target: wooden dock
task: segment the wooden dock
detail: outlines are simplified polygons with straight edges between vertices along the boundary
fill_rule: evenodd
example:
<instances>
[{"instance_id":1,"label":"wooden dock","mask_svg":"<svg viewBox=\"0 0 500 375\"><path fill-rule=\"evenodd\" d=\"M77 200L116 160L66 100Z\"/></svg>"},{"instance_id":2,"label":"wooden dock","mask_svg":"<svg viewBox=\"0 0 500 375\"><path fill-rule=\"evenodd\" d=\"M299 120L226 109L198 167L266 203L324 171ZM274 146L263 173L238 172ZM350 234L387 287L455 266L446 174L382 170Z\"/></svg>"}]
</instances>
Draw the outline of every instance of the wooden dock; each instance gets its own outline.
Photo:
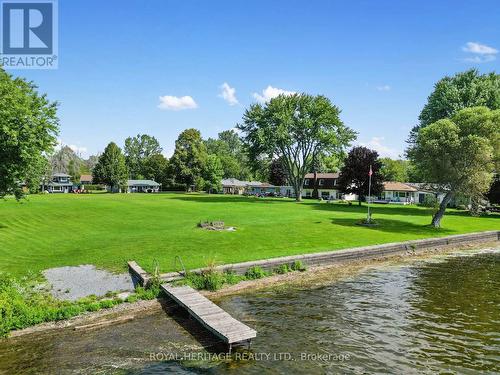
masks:
<instances>
[{"instance_id":1,"label":"wooden dock","mask_svg":"<svg viewBox=\"0 0 500 375\"><path fill-rule=\"evenodd\" d=\"M235 319L222 309L192 288L188 286L183 286L175 287L168 284L162 284L162 288L168 296L189 312L189 314L208 330L228 345L230 350L234 344L240 344L247 343L249 346L251 339L256 337L257 332L253 329Z\"/></svg>"}]
</instances>

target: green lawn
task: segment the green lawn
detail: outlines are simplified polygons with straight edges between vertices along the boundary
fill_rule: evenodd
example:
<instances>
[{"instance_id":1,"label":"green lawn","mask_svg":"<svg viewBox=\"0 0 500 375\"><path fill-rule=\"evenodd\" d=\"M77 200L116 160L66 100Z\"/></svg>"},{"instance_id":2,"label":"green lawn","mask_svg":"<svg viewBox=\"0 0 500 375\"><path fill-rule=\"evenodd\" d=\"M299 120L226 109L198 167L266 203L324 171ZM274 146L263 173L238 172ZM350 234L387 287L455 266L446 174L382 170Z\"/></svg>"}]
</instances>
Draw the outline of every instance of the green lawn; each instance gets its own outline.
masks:
<instances>
[{"instance_id":1,"label":"green lawn","mask_svg":"<svg viewBox=\"0 0 500 375\"><path fill-rule=\"evenodd\" d=\"M158 260L162 271L173 271L175 255L180 255L187 268L203 267L211 260L221 263L237 262L295 254L339 249L358 246L496 229L500 229L500 215L485 217L470 217L467 213L450 210L442 221L443 229L437 230L424 226L430 222L430 211L419 207L376 205L373 209L373 216L381 225L373 228L359 227L354 223L366 216L366 207L322 203L307 201L299 204L287 199L263 199L220 195L150 194L133 194L55 195L32 196L20 203L12 199L0 201L0 271L20 275L56 266L90 264L114 270L125 270L127 260L136 260L146 269L151 270L154 259ZM199 220L223 220L228 225L237 227L237 232L213 232L196 228Z\"/></svg>"}]
</instances>

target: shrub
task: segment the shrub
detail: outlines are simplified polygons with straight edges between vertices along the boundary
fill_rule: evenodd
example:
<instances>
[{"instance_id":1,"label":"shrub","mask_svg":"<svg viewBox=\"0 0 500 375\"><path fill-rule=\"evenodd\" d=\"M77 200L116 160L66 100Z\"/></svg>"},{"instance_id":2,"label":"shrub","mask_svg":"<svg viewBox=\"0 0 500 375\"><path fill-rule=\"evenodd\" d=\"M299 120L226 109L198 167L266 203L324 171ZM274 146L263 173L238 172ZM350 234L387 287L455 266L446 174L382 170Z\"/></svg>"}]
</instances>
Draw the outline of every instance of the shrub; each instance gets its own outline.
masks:
<instances>
[{"instance_id":1,"label":"shrub","mask_svg":"<svg viewBox=\"0 0 500 375\"><path fill-rule=\"evenodd\" d=\"M106 188L102 185L96 184L84 184L83 186L85 190L90 191L101 191L105 189Z\"/></svg>"},{"instance_id":2,"label":"shrub","mask_svg":"<svg viewBox=\"0 0 500 375\"><path fill-rule=\"evenodd\" d=\"M61 320L71 318L80 314L86 311L96 311L105 308L110 308L122 302L121 300L117 298L100 300L94 295L86 297L74 302L62 301L56 299L46 291L33 288L36 283L29 280L29 278L16 279L4 274L0 274L0 337L7 336L11 330L20 329L44 322ZM130 295L126 300L128 302L134 302L140 299L154 299L159 295L161 290L159 284L153 282L151 286L147 288L138 287L135 294Z\"/></svg>"},{"instance_id":3,"label":"shrub","mask_svg":"<svg viewBox=\"0 0 500 375\"><path fill-rule=\"evenodd\" d=\"M432 208L437 208L438 204L439 204L437 198L433 195L429 194L425 194L423 201L420 205L425 207Z\"/></svg>"},{"instance_id":4,"label":"shrub","mask_svg":"<svg viewBox=\"0 0 500 375\"><path fill-rule=\"evenodd\" d=\"M249 279L253 280L254 279L258 279L263 278L269 275L269 273L264 270L259 266L255 266L250 268L246 271L245 276Z\"/></svg>"},{"instance_id":5,"label":"shrub","mask_svg":"<svg viewBox=\"0 0 500 375\"><path fill-rule=\"evenodd\" d=\"M291 265L291 269L294 271L301 271L301 272L306 270L306 266L299 260L297 260Z\"/></svg>"},{"instance_id":6,"label":"shrub","mask_svg":"<svg viewBox=\"0 0 500 375\"><path fill-rule=\"evenodd\" d=\"M278 274L285 274L292 271L292 268L287 264L283 264L274 269L274 272Z\"/></svg>"},{"instance_id":7,"label":"shrub","mask_svg":"<svg viewBox=\"0 0 500 375\"><path fill-rule=\"evenodd\" d=\"M131 303L136 302L140 299L139 298L136 294L132 294L128 296L125 300L126 302Z\"/></svg>"},{"instance_id":8,"label":"shrub","mask_svg":"<svg viewBox=\"0 0 500 375\"><path fill-rule=\"evenodd\" d=\"M222 273L220 272L215 271L211 271L204 274L203 273L204 283L204 289L208 290L213 291L219 290L223 286L224 282L224 277Z\"/></svg>"},{"instance_id":9,"label":"shrub","mask_svg":"<svg viewBox=\"0 0 500 375\"><path fill-rule=\"evenodd\" d=\"M225 282L230 285L233 285L238 283L241 281L245 280L247 278L243 275L239 275L234 272L235 271L229 270L224 273Z\"/></svg>"}]
</instances>

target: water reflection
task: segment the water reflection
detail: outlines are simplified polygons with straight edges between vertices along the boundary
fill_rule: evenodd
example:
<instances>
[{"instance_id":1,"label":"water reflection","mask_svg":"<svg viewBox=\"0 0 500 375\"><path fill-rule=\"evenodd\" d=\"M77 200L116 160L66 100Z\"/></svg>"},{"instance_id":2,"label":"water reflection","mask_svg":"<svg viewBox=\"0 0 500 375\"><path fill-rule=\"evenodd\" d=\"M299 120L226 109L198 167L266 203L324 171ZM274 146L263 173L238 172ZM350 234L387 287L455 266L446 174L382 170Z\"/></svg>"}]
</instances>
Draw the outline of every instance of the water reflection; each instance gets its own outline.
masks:
<instances>
[{"instance_id":1,"label":"water reflection","mask_svg":"<svg viewBox=\"0 0 500 375\"><path fill-rule=\"evenodd\" d=\"M251 374L276 373L280 374L369 373L492 373L500 371L500 252L457 255L379 266L317 288L294 287L263 291L225 298L217 302L235 317L257 329L258 335L252 346L252 352L260 360L244 361L172 360L150 361L151 353L203 353L216 342L201 331L192 336L194 322L182 315L173 320L164 311L122 325L83 333L70 331L0 343L0 371L12 373L53 373L56 367L59 372L149 374L166 373ZM291 353L279 358L278 353Z\"/></svg>"}]
</instances>

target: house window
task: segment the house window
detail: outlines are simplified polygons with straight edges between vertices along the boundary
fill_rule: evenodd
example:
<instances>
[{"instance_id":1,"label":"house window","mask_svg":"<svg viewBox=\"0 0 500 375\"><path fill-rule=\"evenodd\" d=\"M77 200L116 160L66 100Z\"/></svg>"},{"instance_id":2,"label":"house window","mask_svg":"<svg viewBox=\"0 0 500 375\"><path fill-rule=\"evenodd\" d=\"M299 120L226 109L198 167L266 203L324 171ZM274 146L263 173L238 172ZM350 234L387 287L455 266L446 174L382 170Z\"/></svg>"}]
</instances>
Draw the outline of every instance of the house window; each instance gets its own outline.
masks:
<instances>
[{"instance_id":1,"label":"house window","mask_svg":"<svg viewBox=\"0 0 500 375\"><path fill-rule=\"evenodd\" d=\"M311 192L310 191L306 191L306 197L311 197Z\"/></svg>"},{"instance_id":2,"label":"house window","mask_svg":"<svg viewBox=\"0 0 500 375\"><path fill-rule=\"evenodd\" d=\"M309 179L305 179L304 182L304 184L305 186L309 186Z\"/></svg>"},{"instance_id":3,"label":"house window","mask_svg":"<svg viewBox=\"0 0 500 375\"><path fill-rule=\"evenodd\" d=\"M321 197L324 198L328 198L330 195L328 191L322 191L321 193Z\"/></svg>"},{"instance_id":4,"label":"house window","mask_svg":"<svg viewBox=\"0 0 500 375\"><path fill-rule=\"evenodd\" d=\"M398 196L402 198L405 198L406 196L406 192L398 192Z\"/></svg>"},{"instance_id":5,"label":"house window","mask_svg":"<svg viewBox=\"0 0 500 375\"><path fill-rule=\"evenodd\" d=\"M323 186L324 184L324 179L319 179L319 186Z\"/></svg>"}]
</instances>

